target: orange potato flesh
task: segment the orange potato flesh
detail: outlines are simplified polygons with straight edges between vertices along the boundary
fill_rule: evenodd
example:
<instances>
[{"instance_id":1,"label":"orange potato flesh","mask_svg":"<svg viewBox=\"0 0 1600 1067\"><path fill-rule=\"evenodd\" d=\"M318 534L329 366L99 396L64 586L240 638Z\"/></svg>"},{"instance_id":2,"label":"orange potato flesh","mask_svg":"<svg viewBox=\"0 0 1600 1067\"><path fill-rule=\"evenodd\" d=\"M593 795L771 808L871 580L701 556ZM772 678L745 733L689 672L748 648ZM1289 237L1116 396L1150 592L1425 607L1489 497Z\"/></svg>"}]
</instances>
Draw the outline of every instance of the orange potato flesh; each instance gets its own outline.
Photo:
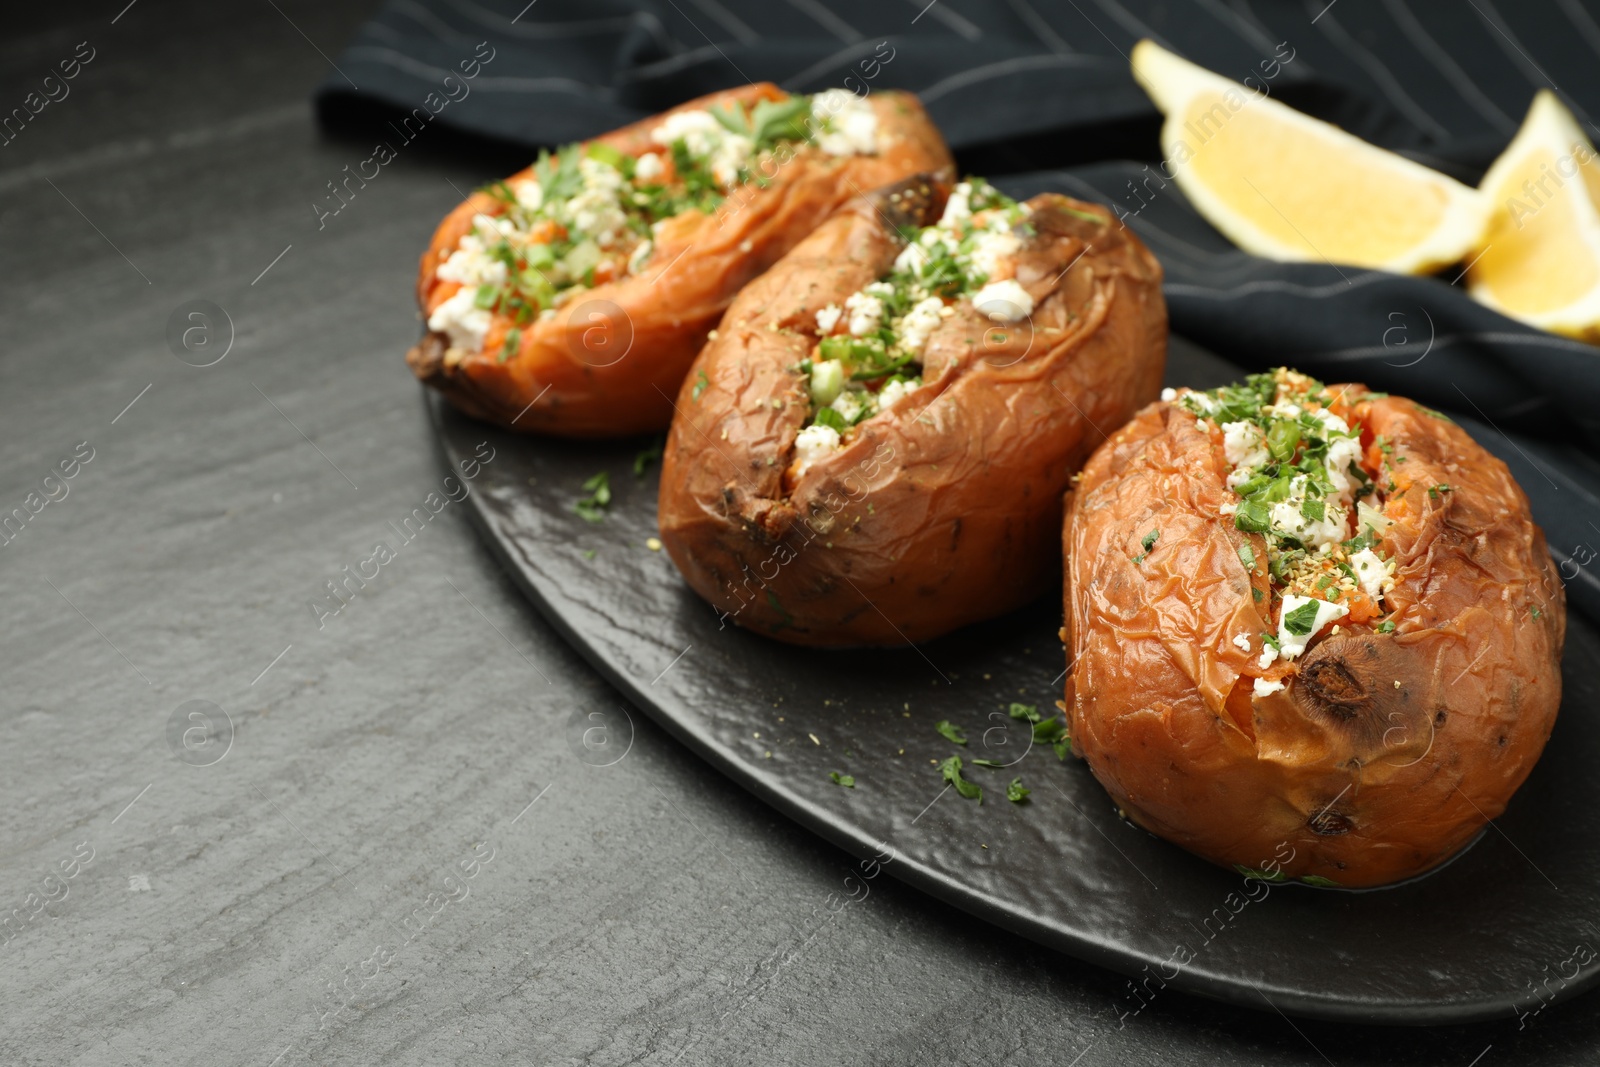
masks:
<instances>
[{"instance_id":1,"label":"orange potato flesh","mask_svg":"<svg viewBox=\"0 0 1600 1067\"><path fill-rule=\"evenodd\" d=\"M517 351L502 363L500 355L511 322L498 314L481 351L455 360L442 333L430 333L406 357L415 374L469 415L520 430L570 437L622 436L665 429L671 420L673 399L689 365L735 295L852 196L914 174L952 166L947 147L913 95L881 91L868 98L877 115L880 151L872 156L833 157L807 145L779 166L765 188L751 182L735 189L711 216L690 210L663 223L656 237L654 251L641 273L598 284L568 300L551 318L523 326ZM503 206L487 193L476 192L443 219L421 261L417 296L424 312L433 310L460 287L437 279L436 270L472 227L475 214L498 214ZM786 94L769 83L709 95L595 139L630 156L661 149L649 137L666 116L678 111L785 98ZM531 167L507 180L531 177Z\"/></svg>"},{"instance_id":2,"label":"orange potato flesh","mask_svg":"<svg viewBox=\"0 0 1600 1067\"><path fill-rule=\"evenodd\" d=\"M1240 532L1218 509L1231 499L1221 447L1191 413L1166 402L1145 408L1091 458L1069 502L1064 529L1066 633L1072 665L1066 695L1073 745L1124 812L1138 824L1214 862L1363 887L1387 884L1425 872L1448 859L1503 810L1540 755L1558 712L1565 613L1563 590L1524 495L1505 467L1455 426L1406 399L1369 396L1361 386L1328 388L1347 391L1341 415L1369 441L1381 434L1406 461L1385 468L1387 530L1380 547L1396 559L1395 585L1385 598L1393 633L1379 633L1368 607L1314 641L1299 659L1260 670L1254 654L1234 646L1234 635L1276 632L1269 596L1257 603L1251 585L1265 589L1264 538ZM1162 536L1140 565L1126 547L1157 526ZM1280 692L1258 697L1252 682L1260 676L1287 682ZM1245 543L1255 552L1257 575L1247 573L1237 551Z\"/></svg>"}]
</instances>

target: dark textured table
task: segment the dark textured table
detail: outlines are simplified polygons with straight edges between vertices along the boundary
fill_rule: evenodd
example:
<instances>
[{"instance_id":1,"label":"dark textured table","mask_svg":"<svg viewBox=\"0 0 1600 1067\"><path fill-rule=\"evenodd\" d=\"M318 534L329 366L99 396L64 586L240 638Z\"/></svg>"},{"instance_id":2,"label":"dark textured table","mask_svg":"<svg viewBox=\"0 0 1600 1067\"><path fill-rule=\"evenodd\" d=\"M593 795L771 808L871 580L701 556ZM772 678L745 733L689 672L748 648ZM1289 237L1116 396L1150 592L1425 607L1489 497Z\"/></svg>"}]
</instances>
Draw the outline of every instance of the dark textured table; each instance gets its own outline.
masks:
<instances>
[{"instance_id":1,"label":"dark textured table","mask_svg":"<svg viewBox=\"0 0 1600 1067\"><path fill-rule=\"evenodd\" d=\"M0 40L0 116L47 88L55 96L0 146L0 306L8 339L0 365L1 489L4 687L0 687L0 941L0 1062L33 1064L644 1063L1480 1064L1593 1063L1600 1033L1592 996L1521 1020L1444 1030L1360 1030L1225 1007L1165 991L1135 1014L1123 979L1028 944L882 878L866 901L828 909L854 861L752 801L639 715L633 748L611 767L578 759L580 712L619 701L518 595L450 504L369 581L347 578L443 481L424 406L399 357L416 332L412 285L417 251L461 192L514 162L420 136L320 229L312 204L372 149L318 132L306 96L367 5L256 0L227 5L118 1L8 13ZM76 58L71 81L43 80Z\"/></svg>"}]
</instances>

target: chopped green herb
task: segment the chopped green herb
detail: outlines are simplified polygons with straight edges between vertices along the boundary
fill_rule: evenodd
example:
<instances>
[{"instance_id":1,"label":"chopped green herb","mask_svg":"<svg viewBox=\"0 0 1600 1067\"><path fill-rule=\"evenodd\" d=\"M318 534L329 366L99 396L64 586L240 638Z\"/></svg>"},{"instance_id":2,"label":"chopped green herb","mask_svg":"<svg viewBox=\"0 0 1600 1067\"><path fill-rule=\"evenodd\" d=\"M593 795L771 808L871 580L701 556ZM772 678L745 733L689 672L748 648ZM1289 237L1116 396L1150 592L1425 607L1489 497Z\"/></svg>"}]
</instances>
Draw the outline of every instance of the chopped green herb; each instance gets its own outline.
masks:
<instances>
[{"instance_id":1,"label":"chopped green herb","mask_svg":"<svg viewBox=\"0 0 1600 1067\"><path fill-rule=\"evenodd\" d=\"M1428 490L1430 498L1436 501L1440 499L1440 494L1452 492L1454 488L1450 485L1441 483L1430 486Z\"/></svg>"},{"instance_id":2,"label":"chopped green herb","mask_svg":"<svg viewBox=\"0 0 1600 1067\"><path fill-rule=\"evenodd\" d=\"M1256 558L1252 548L1249 544L1241 544L1238 549L1238 557L1245 568L1249 571L1254 571L1256 564Z\"/></svg>"},{"instance_id":3,"label":"chopped green herb","mask_svg":"<svg viewBox=\"0 0 1600 1067\"><path fill-rule=\"evenodd\" d=\"M1426 415L1432 418L1449 423L1453 423L1452 419L1437 410L1420 405L1418 405L1421 411Z\"/></svg>"},{"instance_id":4,"label":"chopped green herb","mask_svg":"<svg viewBox=\"0 0 1600 1067\"><path fill-rule=\"evenodd\" d=\"M1254 600L1258 603L1264 599L1264 595L1262 591L1259 587L1253 587L1252 590Z\"/></svg>"},{"instance_id":5,"label":"chopped green herb","mask_svg":"<svg viewBox=\"0 0 1600 1067\"><path fill-rule=\"evenodd\" d=\"M791 627L795 624L792 616L785 610L776 594L770 588L766 593L766 599L768 603L779 615L782 621L775 629L780 630L786 627Z\"/></svg>"},{"instance_id":6,"label":"chopped green herb","mask_svg":"<svg viewBox=\"0 0 1600 1067\"><path fill-rule=\"evenodd\" d=\"M1301 513L1308 522L1322 522L1325 518L1325 505L1323 501L1319 500L1305 499L1301 505Z\"/></svg>"},{"instance_id":7,"label":"chopped green herb","mask_svg":"<svg viewBox=\"0 0 1600 1067\"><path fill-rule=\"evenodd\" d=\"M704 369L697 372L696 382L691 391L691 398L697 402L700 398L709 384L709 380Z\"/></svg>"},{"instance_id":8,"label":"chopped green herb","mask_svg":"<svg viewBox=\"0 0 1600 1067\"><path fill-rule=\"evenodd\" d=\"M602 471L585 481L582 488L591 495L574 503L574 511L588 522L598 524L604 520L604 509L608 507L612 497L609 485L609 473Z\"/></svg>"},{"instance_id":9,"label":"chopped green herb","mask_svg":"<svg viewBox=\"0 0 1600 1067\"><path fill-rule=\"evenodd\" d=\"M1283 616L1283 626L1291 634L1297 636L1306 636L1311 634L1320 608L1321 601L1311 600Z\"/></svg>"},{"instance_id":10,"label":"chopped green herb","mask_svg":"<svg viewBox=\"0 0 1600 1067\"><path fill-rule=\"evenodd\" d=\"M1142 548L1148 553L1160 535L1160 530L1157 528L1151 530L1142 538L1141 543Z\"/></svg>"},{"instance_id":11,"label":"chopped green herb","mask_svg":"<svg viewBox=\"0 0 1600 1067\"><path fill-rule=\"evenodd\" d=\"M942 762L939 766L943 779L957 790L959 795L966 799L977 799L981 805L983 791L981 787L965 779L961 774L963 763L959 756L951 756Z\"/></svg>"},{"instance_id":12,"label":"chopped green herb","mask_svg":"<svg viewBox=\"0 0 1600 1067\"><path fill-rule=\"evenodd\" d=\"M593 560L596 555L596 550L590 549L583 552L584 557L589 560Z\"/></svg>"},{"instance_id":13,"label":"chopped green herb","mask_svg":"<svg viewBox=\"0 0 1600 1067\"><path fill-rule=\"evenodd\" d=\"M1392 620L1384 620L1377 625L1376 630L1379 633L1386 634L1394 632L1396 625Z\"/></svg>"},{"instance_id":14,"label":"chopped green herb","mask_svg":"<svg viewBox=\"0 0 1600 1067\"><path fill-rule=\"evenodd\" d=\"M1002 762L985 758L975 758L970 760L973 765L988 768L1003 768L1011 765Z\"/></svg>"},{"instance_id":15,"label":"chopped green herb","mask_svg":"<svg viewBox=\"0 0 1600 1067\"><path fill-rule=\"evenodd\" d=\"M633 472L635 477L642 478L649 466L661 457L663 452L664 439L657 439L651 446L637 453L633 463Z\"/></svg>"},{"instance_id":16,"label":"chopped green herb","mask_svg":"<svg viewBox=\"0 0 1600 1067\"><path fill-rule=\"evenodd\" d=\"M833 407L821 407L816 412L814 418L814 424L830 427L841 433L848 428L850 424L845 418L843 414Z\"/></svg>"},{"instance_id":17,"label":"chopped green herb","mask_svg":"<svg viewBox=\"0 0 1600 1067\"><path fill-rule=\"evenodd\" d=\"M1096 223L1103 223L1107 221L1104 217L1088 212L1068 207L1061 207L1057 209L1065 214Z\"/></svg>"},{"instance_id":18,"label":"chopped green herb","mask_svg":"<svg viewBox=\"0 0 1600 1067\"><path fill-rule=\"evenodd\" d=\"M1269 872L1265 870L1248 868L1242 865L1235 864L1234 869L1245 877L1270 882L1280 882L1285 880L1285 876L1281 870L1276 870Z\"/></svg>"},{"instance_id":19,"label":"chopped green herb","mask_svg":"<svg viewBox=\"0 0 1600 1067\"><path fill-rule=\"evenodd\" d=\"M1052 744L1062 739L1066 732L1066 726L1060 719L1052 719L1033 722L1033 739L1036 743L1047 744Z\"/></svg>"},{"instance_id":20,"label":"chopped green herb","mask_svg":"<svg viewBox=\"0 0 1600 1067\"><path fill-rule=\"evenodd\" d=\"M947 720L942 720L935 724L936 731L948 740L956 744L966 746L968 741L962 729L954 725Z\"/></svg>"},{"instance_id":21,"label":"chopped green herb","mask_svg":"<svg viewBox=\"0 0 1600 1067\"><path fill-rule=\"evenodd\" d=\"M1242 531L1266 534L1270 529L1270 520L1267 502L1259 499L1246 499L1241 501L1235 514L1235 527Z\"/></svg>"},{"instance_id":22,"label":"chopped green herb","mask_svg":"<svg viewBox=\"0 0 1600 1067\"><path fill-rule=\"evenodd\" d=\"M1006 793L1008 801L1017 804L1025 803L1032 791L1022 785L1020 777L1014 777L1008 785Z\"/></svg>"},{"instance_id":23,"label":"chopped green herb","mask_svg":"<svg viewBox=\"0 0 1600 1067\"><path fill-rule=\"evenodd\" d=\"M855 788L855 779L853 776L841 774L839 771L830 772L830 778L832 782L845 788Z\"/></svg>"},{"instance_id":24,"label":"chopped green herb","mask_svg":"<svg viewBox=\"0 0 1600 1067\"><path fill-rule=\"evenodd\" d=\"M1060 761L1065 762L1070 752L1070 738L1065 736L1053 743L1052 748Z\"/></svg>"},{"instance_id":25,"label":"chopped green herb","mask_svg":"<svg viewBox=\"0 0 1600 1067\"><path fill-rule=\"evenodd\" d=\"M1542 618L1542 612L1540 608L1536 606L1531 608L1531 614L1533 619L1538 620Z\"/></svg>"},{"instance_id":26,"label":"chopped green herb","mask_svg":"<svg viewBox=\"0 0 1600 1067\"><path fill-rule=\"evenodd\" d=\"M514 327L507 331L503 347L498 360L501 364L505 362L519 350L521 339L521 330Z\"/></svg>"},{"instance_id":27,"label":"chopped green herb","mask_svg":"<svg viewBox=\"0 0 1600 1067\"><path fill-rule=\"evenodd\" d=\"M1272 458L1281 462L1285 462L1293 458L1301 439L1301 429L1299 423L1285 419L1274 421L1266 434L1266 440L1268 451Z\"/></svg>"},{"instance_id":28,"label":"chopped green herb","mask_svg":"<svg viewBox=\"0 0 1600 1067\"><path fill-rule=\"evenodd\" d=\"M1336 888L1340 887L1340 883L1330 878L1317 875L1304 875L1299 878L1299 881L1310 886L1322 888Z\"/></svg>"},{"instance_id":29,"label":"chopped green herb","mask_svg":"<svg viewBox=\"0 0 1600 1067\"><path fill-rule=\"evenodd\" d=\"M1036 706L1026 705L1019 703L1011 703L1009 707L1009 714L1011 718L1037 723L1041 721L1042 717L1039 713Z\"/></svg>"}]
</instances>

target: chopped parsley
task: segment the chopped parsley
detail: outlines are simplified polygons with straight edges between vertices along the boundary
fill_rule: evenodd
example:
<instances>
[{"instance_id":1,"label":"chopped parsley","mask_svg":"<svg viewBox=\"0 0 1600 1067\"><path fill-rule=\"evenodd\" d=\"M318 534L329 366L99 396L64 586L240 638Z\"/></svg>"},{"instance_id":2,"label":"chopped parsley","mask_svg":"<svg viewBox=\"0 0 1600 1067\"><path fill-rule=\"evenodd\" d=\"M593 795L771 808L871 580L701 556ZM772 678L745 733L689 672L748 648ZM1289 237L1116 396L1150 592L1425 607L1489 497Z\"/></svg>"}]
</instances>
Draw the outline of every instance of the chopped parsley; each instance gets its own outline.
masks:
<instances>
[{"instance_id":1,"label":"chopped parsley","mask_svg":"<svg viewBox=\"0 0 1600 1067\"><path fill-rule=\"evenodd\" d=\"M1015 804L1025 803L1032 791L1022 785L1020 777L1014 777L1007 787L1006 796L1009 801Z\"/></svg>"},{"instance_id":2,"label":"chopped parsley","mask_svg":"<svg viewBox=\"0 0 1600 1067\"><path fill-rule=\"evenodd\" d=\"M1009 714L1011 718L1029 721L1031 723L1037 723L1041 721L1042 717L1039 713L1036 706L1022 704L1013 702L1009 707Z\"/></svg>"},{"instance_id":3,"label":"chopped parsley","mask_svg":"<svg viewBox=\"0 0 1600 1067\"><path fill-rule=\"evenodd\" d=\"M947 720L942 720L935 724L936 731L948 740L956 744L964 746L969 743L962 729L954 725Z\"/></svg>"},{"instance_id":4,"label":"chopped parsley","mask_svg":"<svg viewBox=\"0 0 1600 1067\"><path fill-rule=\"evenodd\" d=\"M1141 540L1141 546L1143 550L1140 555L1133 557L1133 562L1137 565L1142 563L1160 536L1160 531L1158 527L1149 531Z\"/></svg>"},{"instance_id":5,"label":"chopped parsley","mask_svg":"<svg viewBox=\"0 0 1600 1067\"><path fill-rule=\"evenodd\" d=\"M512 327L506 334L503 347L498 362L503 363L516 354L520 347L521 337L521 332L520 328Z\"/></svg>"},{"instance_id":6,"label":"chopped parsley","mask_svg":"<svg viewBox=\"0 0 1600 1067\"><path fill-rule=\"evenodd\" d=\"M1429 495L1432 500L1437 501L1440 499L1440 494L1453 492L1453 486L1441 483L1430 486L1428 490Z\"/></svg>"},{"instance_id":7,"label":"chopped parsley","mask_svg":"<svg viewBox=\"0 0 1600 1067\"><path fill-rule=\"evenodd\" d=\"M633 462L633 473L636 478L642 478L650 465L661 458L663 452L664 438L658 438L653 444L637 453Z\"/></svg>"},{"instance_id":8,"label":"chopped parsley","mask_svg":"<svg viewBox=\"0 0 1600 1067\"><path fill-rule=\"evenodd\" d=\"M1268 871L1261 869L1254 869L1235 863L1234 869L1247 878L1270 882L1283 882L1286 877L1281 870Z\"/></svg>"},{"instance_id":9,"label":"chopped parsley","mask_svg":"<svg viewBox=\"0 0 1600 1067\"><path fill-rule=\"evenodd\" d=\"M839 771L830 772L830 779L835 784L845 788L855 788L855 778L850 775L841 774Z\"/></svg>"},{"instance_id":10,"label":"chopped parsley","mask_svg":"<svg viewBox=\"0 0 1600 1067\"><path fill-rule=\"evenodd\" d=\"M938 765L943 779L953 787L965 799L976 799L981 805L983 792L981 787L965 779L962 775L963 760L958 756L951 756Z\"/></svg>"},{"instance_id":11,"label":"chopped parsley","mask_svg":"<svg viewBox=\"0 0 1600 1067\"><path fill-rule=\"evenodd\" d=\"M708 376L704 370L697 371L695 383L691 390L691 398L695 401L699 400L709 384Z\"/></svg>"},{"instance_id":12,"label":"chopped parsley","mask_svg":"<svg viewBox=\"0 0 1600 1067\"><path fill-rule=\"evenodd\" d=\"M1340 883L1330 878L1317 875L1304 875L1299 878L1300 882L1310 886L1322 888L1336 888L1340 887Z\"/></svg>"},{"instance_id":13,"label":"chopped parsley","mask_svg":"<svg viewBox=\"0 0 1600 1067\"><path fill-rule=\"evenodd\" d=\"M1376 632L1383 634L1393 633L1396 628L1396 624L1391 620L1384 620L1377 625Z\"/></svg>"},{"instance_id":14,"label":"chopped parsley","mask_svg":"<svg viewBox=\"0 0 1600 1067\"><path fill-rule=\"evenodd\" d=\"M588 522L598 524L604 521L604 511L610 504L612 497L609 481L609 474L603 470L585 481L581 487L590 495L578 501L573 505L573 510Z\"/></svg>"}]
</instances>

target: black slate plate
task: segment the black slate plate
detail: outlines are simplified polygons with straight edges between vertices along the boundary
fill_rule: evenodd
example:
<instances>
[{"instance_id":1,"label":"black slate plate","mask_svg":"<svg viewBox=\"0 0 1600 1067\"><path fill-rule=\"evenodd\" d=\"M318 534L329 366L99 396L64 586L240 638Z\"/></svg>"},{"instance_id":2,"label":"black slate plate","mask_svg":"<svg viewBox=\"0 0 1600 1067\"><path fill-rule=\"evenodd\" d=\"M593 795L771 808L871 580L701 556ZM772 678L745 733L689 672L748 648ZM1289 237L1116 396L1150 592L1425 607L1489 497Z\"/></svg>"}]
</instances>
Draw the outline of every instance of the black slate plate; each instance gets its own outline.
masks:
<instances>
[{"instance_id":1,"label":"black slate plate","mask_svg":"<svg viewBox=\"0 0 1600 1067\"><path fill-rule=\"evenodd\" d=\"M1589 754L1599 750L1595 631L1574 616L1565 659L1566 703L1547 753L1504 817L1448 867L1401 887L1361 893L1244 881L1125 823L1084 766L1035 747L1006 709L1013 700L1053 710L1063 666L1058 587L1043 589L1035 606L911 650L822 652L793 648L728 625L684 586L667 556L645 546L655 532L657 468L633 475L634 458L650 440L578 444L503 433L458 415L429 394L442 452L454 467L486 441L497 451L473 484L472 507L491 547L539 609L625 697L722 772L774 807L864 860L860 875L839 886L839 903L866 893L880 870L1018 934L1132 977L1111 1013L1134 1014L1164 985L1257 1008L1348 1021L1429 1024L1508 1017L1575 994L1600 980L1600 936L1587 917L1600 912L1600 783ZM579 754L593 764L620 758L631 735L625 708L579 708L573 736L594 743ZM946 790L934 762L954 753L1012 761L1025 751L1015 768L967 772L986 789L982 805ZM1234 367L1174 337L1168 380L1208 387L1237 377ZM614 498L603 524L589 524L571 510L586 478L608 471ZM959 750L933 729L944 718L966 729L970 746ZM1007 803L1004 784L1018 774L1033 793L1025 805ZM834 771L855 777L853 790L832 783Z\"/></svg>"}]
</instances>

